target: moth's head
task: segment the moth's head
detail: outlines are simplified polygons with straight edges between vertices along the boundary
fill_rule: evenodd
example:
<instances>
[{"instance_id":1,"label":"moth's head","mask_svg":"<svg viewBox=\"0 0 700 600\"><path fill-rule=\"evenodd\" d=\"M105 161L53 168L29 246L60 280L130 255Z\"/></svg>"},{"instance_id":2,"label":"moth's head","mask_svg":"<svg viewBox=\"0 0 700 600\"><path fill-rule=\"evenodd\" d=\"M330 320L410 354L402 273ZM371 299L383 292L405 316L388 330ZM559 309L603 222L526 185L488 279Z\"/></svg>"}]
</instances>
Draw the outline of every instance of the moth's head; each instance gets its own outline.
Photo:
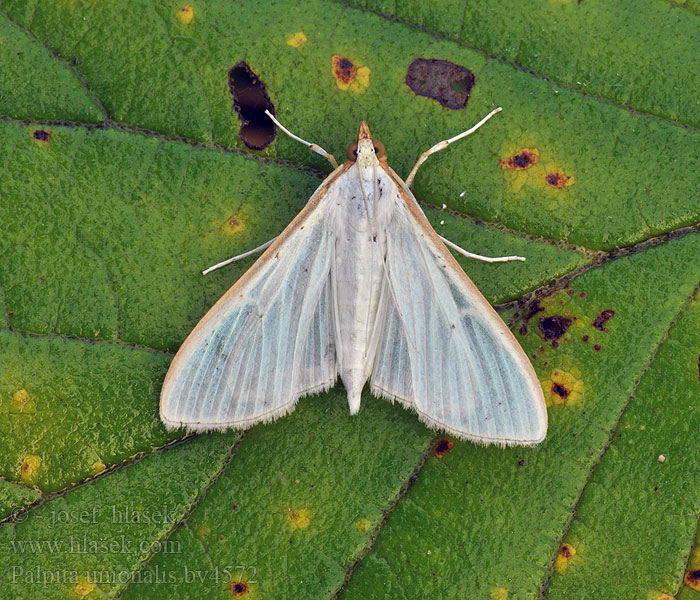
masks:
<instances>
[{"instance_id":1,"label":"moth's head","mask_svg":"<svg viewBox=\"0 0 700 600\"><path fill-rule=\"evenodd\" d=\"M386 161L386 154L384 146L380 141L372 139L369 129L364 120L360 125L358 132L357 141L350 144L347 149L347 159L352 162L358 162L358 166L365 167L376 164L380 161Z\"/></svg>"}]
</instances>

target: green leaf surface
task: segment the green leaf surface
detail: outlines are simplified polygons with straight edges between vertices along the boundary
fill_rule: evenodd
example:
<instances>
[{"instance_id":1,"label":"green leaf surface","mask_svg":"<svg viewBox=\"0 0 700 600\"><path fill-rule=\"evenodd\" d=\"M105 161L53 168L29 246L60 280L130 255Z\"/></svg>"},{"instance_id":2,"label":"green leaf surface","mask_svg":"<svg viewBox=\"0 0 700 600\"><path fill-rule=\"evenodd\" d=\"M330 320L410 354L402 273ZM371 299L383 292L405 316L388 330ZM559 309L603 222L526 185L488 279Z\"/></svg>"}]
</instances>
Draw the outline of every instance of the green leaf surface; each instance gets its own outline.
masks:
<instances>
[{"instance_id":1,"label":"green leaf surface","mask_svg":"<svg viewBox=\"0 0 700 600\"><path fill-rule=\"evenodd\" d=\"M700 504L697 486L700 240L698 190L697 7L694 2L601 3L596 1L486 4L382 2L351 8L330 0L184 3L0 0L0 307L0 598L493 598L697 598L690 575L700 567L697 538ZM362 118L386 145L391 166L405 176L421 151L471 125L498 104L505 109L473 136L428 159L413 187L437 233L480 255L525 255L528 261L493 265L457 258L491 303L507 304L502 312L531 357L550 404L548 438L537 448L507 450L442 440L409 412L365 393L360 414L350 417L342 387L301 401L292 415L246 432L189 437L165 430L158 419L158 393L172 355L201 316L254 261L254 256L202 278L201 269L275 237L303 206L330 167L323 159L278 132L273 144L257 153L245 147L229 87L229 70L243 60L260 79L283 124L342 158ZM472 70L476 79L465 110L451 110L413 91L404 83L409 64L417 58L442 58ZM345 56L363 71L348 90L340 89L330 69L333 55ZM172 516L124 523L112 517L114 507ZM528 168L504 168L524 149L538 157Z\"/></svg>"},{"instance_id":2,"label":"green leaf surface","mask_svg":"<svg viewBox=\"0 0 700 600\"><path fill-rule=\"evenodd\" d=\"M598 96L635 110L698 127L700 123L700 102L695 91L700 83L700 58L695 50L700 42L700 6L696 0L643 0L610 3L603 0L549 0L535 3L512 0L501 1L496 11L491 3L445 1L435 5L415 0L366 0L354 3L461 42L501 61L511 63L557 83L564 84L588 95ZM602 54L601 47L612 50Z\"/></svg>"}]
</instances>

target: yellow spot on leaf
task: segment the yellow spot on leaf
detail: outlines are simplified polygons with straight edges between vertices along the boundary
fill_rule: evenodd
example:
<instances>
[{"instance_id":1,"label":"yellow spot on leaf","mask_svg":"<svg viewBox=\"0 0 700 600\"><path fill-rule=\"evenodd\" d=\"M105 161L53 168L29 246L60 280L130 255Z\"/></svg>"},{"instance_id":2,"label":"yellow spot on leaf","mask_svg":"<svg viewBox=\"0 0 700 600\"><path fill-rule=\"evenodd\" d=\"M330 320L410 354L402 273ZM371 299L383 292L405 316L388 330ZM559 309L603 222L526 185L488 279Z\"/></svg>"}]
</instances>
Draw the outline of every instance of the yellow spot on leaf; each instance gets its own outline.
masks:
<instances>
[{"instance_id":1,"label":"yellow spot on leaf","mask_svg":"<svg viewBox=\"0 0 700 600\"><path fill-rule=\"evenodd\" d=\"M222 232L229 235L233 235L239 233L245 229L245 224L243 220L236 215L232 215L229 219L228 218L221 228Z\"/></svg>"},{"instance_id":2,"label":"yellow spot on leaf","mask_svg":"<svg viewBox=\"0 0 700 600\"><path fill-rule=\"evenodd\" d=\"M189 25L192 21L194 17L194 12L192 7L188 4L183 6L178 9L177 13L177 17L180 23L184 25Z\"/></svg>"},{"instance_id":3,"label":"yellow spot on leaf","mask_svg":"<svg viewBox=\"0 0 700 600\"><path fill-rule=\"evenodd\" d=\"M572 369L572 372L564 371L560 369L554 369L551 373L549 378L541 382L547 406L566 404L575 404L581 399L584 390L584 386L583 382L580 378L580 372L576 369Z\"/></svg>"},{"instance_id":4,"label":"yellow spot on leaf","mask_svg":"<svg viewBox=\"0 0 700 600\"><path fill-rule=\"evenodd\" d=\"M286 44L294 48L298 48L307 42L307 36L302 32L298 32L287 36L286 40Z\"/></svg>"},{"instance_id":5,"label":"yellow spot on leaf","mask_svg":"<svg viewBox=\"0 0 700 600\"><path fill-rule=\"evenodd\" d=\"M29 394L25 389L20 389L13 394L13 400L15 408L20 412L24 413L31 412L33 408L33 404L32 399Z\"/></svg>"},{"instance_id":6,"label":"yellow spot on leaf","mask_svg":"<svg viewBox=\"0 0 700 600\"><path fill-rule=\"evenodd\" d=\"M35 482L38 476L38 472L41 466L41 457L38 455L30 454L26 454L22 463L20 477L23 482L28 485L34 485Z\"/></svg>"},{"instance_id":7,"label":"yellow spot on leaf","mask_svg":"<svg viewBox=\"0 0 700 600\"><path fill-rule=\"evenodd\" d=\"M95 584L91 582L85 577L79 577L74 589L75 593L79 598L83 598L89 595L95 588Z\"/></svg>"},{"instance_id":8,"label":"yellow spot on leaf","mask_svg":"<svg viewBox=\"0 0 700 600\"><path fill-rule=\"evenodd\" d=\"M305 529L309 526L310 522L310 512L306 509L295 509L297 510L290 509L288 515L288 522L293 529Z\"/></svg>"},{"instance_id":9,"label":"yellow spot on leaf","mask_svg":"<svg viewBox=\"0 0 700 600\"><path fill-rule=\"evenodd\" d=\"M576 550L569 544L565 542L560 546L555 562L554 569L559 573L563 573L568 567L570 561L576 554Z\"/></svg>"},{"instance_id":10,"label":"yellow spot on leaf","mask_svg":"<svg viewBox=\"0 0 700 600\"><path fill-rule=\"evenodd\" d=\"M366 532L371 526L371 522L367 519L361 519L357 521L352 525L359 531L364 532Z\"/></svg>"},{"instance_id":11,"label":"yellow spot on leaf","mask_svg":"<svg viewBox=\"0 0 700 600\"><path fill-rule=\"evenodd\" d=\"M502 587L493 588L490 592L490 600L507 600L508 596L508 590Z\"/></svg>"},{"instance_id":12,"label":"yellow spot on leaf","mask_svg":"<svg viewBox=\"0 0 700 600\"><path fill-rule=\"evenodd\" d=\"M335 55L331 57L331 72L339 89L345 91L350 91L354 93L362 93L369 85L370 69L366 66L357 66L351 60L343 56Z\"/></svg>"},{"instance_id":13,"label":"yellow spot on leaf","mask_svg":"<svg viewBox=\"0 0 700 600\"><path fill-rule=\"evenodd\" d=\"M93 463L92 468L92 473L93 475L97 475L105 471L106 467L105 463L101 460L98 459L97 461Z\"/></svg>"}]
</instances>

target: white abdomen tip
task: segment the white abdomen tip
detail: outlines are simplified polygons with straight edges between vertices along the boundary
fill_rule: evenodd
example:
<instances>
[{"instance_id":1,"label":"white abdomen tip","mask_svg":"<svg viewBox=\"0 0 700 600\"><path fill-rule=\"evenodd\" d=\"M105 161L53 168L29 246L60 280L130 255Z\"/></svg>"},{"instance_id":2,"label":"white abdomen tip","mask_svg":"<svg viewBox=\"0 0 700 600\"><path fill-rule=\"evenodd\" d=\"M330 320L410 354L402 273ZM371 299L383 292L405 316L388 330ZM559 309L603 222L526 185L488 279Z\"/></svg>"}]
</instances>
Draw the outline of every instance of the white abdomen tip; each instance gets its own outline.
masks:
<instances>
[{"instance_id":1,"label":"white abdomen tip","mask_svg":"<svg viewBox=\"0 0 700 600\"><path fill-rule=\"evenodd\" d=\"M351 416L357 414L360 408L361 400L361 388L358 390L352 390L348 389L347 394Z\"/></svg>"}]
</instances>

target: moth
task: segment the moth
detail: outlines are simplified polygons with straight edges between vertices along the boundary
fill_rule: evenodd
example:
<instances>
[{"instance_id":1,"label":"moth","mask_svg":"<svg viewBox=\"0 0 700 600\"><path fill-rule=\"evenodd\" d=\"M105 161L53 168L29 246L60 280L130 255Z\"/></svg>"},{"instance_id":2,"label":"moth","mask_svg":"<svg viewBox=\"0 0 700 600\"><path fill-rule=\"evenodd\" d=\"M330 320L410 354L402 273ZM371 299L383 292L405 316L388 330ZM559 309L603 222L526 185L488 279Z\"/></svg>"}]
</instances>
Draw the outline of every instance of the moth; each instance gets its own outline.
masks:
<instances>
[{"instance_id":1,"label":"moth","mask_svg":"<svg viewBox=\"0 0 700 600\"><path fill-rule=\"evenodd\" d=\"M409 188L420 165L433 153L472 133L499 111L499 107L470 129L436 145L421 155L405 182L388 166L383 145L372 137L367 125L361 122L356 141L348 147L346 160L339 167L332 155L286 130L269 112L268 116L288 135L329 159L334 169L313 194L304 208L278 237L256 249L213 266L208 271L263 249L264 253L196 325L173 359L161 390L160 415L166 427L200 431L244 428L291 413L300 397L333 388L339 375L345 387L351 415L359 411L363 387L369 379L371 393L413 410L422 422L458 437L485 444L528 445L539 443L547 433L547 413L541 387L529 360L508 328L461 268L446 246L473 258L490 261L525 260L520 257L487 258L467 252L435 233Z\"/></svg>"}]
</instances>

